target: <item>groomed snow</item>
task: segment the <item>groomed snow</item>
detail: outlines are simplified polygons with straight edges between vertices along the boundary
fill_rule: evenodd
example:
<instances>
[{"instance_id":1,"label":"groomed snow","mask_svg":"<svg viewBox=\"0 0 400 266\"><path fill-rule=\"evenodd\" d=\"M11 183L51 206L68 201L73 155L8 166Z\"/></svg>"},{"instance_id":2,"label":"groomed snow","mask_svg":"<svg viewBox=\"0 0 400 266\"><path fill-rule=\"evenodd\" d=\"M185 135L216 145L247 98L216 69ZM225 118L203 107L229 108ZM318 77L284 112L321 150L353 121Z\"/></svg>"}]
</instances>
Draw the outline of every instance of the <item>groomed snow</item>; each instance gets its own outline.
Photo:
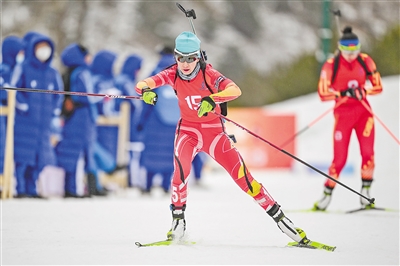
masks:
<instances>
[{"instance_id":1,"label":"groomed snow","mask_svg":"<svg viewBox=\"0 0 400 266\"><path fill-rule=\"evenodd\" d=\"M399 145L376 119L376 162L375 181L372 187L372 196L376 198L376 206L396 209L396 212L367 211L354 214L343 214L344 211L359 207L359 196L338 185L328 213L306 213L297 211L309 208L321 196L324 177L311 171L305 166L296 162L292 170L274 170L252 171L255 178L262 182L293 222L306 231L309 238L338 247L333 253L320 250L292 248L284 246L291 240L281 232L271 218L247 195L241 191L224 171L210 167L205 168L201 188L190 184L188 205L186 213L187 227L187 239L197 241L197 245L141 248L135 247L135 241L150 242L163 239L170 226L169 196L165 195L158 189L154 189L152 196L143 196L135 189L125 189L106 198L72 199L52 198L48 200L14 199L1 201L1 265L198 265L202 264L219 265L253 265L257 264L276 265L399 265ZM331 134L333 121L331 113L297 137L297 156L310 163L325 165L332 159ZM399 139L399 75L383 79L384 91L381 95L369 97L374 112ZM331 107L333 103L321 103L315 93L295 99L266 107L267 111L282 112L296 112L299 130ZM358 167L360 162L357 142L353 138L348 162L354 165L354 170L343 175L340 181L359 192L361 184Z\"/></svg>"}]
</instances>

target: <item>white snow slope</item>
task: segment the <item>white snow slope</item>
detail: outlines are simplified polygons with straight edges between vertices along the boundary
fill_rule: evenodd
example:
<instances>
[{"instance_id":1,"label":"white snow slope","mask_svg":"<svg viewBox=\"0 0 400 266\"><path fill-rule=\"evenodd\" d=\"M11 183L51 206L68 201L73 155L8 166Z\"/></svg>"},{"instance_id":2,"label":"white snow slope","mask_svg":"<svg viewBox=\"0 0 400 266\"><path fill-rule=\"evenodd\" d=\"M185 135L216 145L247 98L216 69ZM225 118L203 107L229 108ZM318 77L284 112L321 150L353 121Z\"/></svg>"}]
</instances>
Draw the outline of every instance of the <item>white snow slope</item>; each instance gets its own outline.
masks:
<instances>
[{"instance_id":1,"label":"white snow slope","mask_svg":"<svg viewBox=\"0 0 400 266\"><path fill-rule=\"evenodd\" d=\"M106 198L72 199L53 198L48 200L14 199L1 201L1 265L154 265L158 264L179 265L253 265L257 264L274 265L399 265L399 145L380 122L376 121L376 163L375 180L372 187L372 196L376 198L376 206L394 209L398 212L370 211L344 215L344 211L359 207L359 196L340 185L335 189L333 199L327 213L300 212L296 210L308 209L321 196L325 177L315 173L301 163L296 162L292 170L269 170L252 172L256 179L262 182L293 222L306 231L310 239L337 246L335 252L285 247L291 240L281 232L271 218L247 195L241 191L224 171L208 167L204 173L202 187L190 185L188 204L186 213L187 227L187 239L197 241L197 245L137 248L134 241L149 242L163 239L170 226L169 197L156 188L151 196L144 197L135 189L126 189ZM332 158L331 138L334 116L330 113L297 137L297 156L308 163L326 166ZM368 97L377 117L399 138L399 76L383 78L384 92L380 95ZM320 102L316 94L265 107L271 112L296 112L298 130L303 128L334 104ZM354 169L343 175L339 181L359 192L361 186L359 166L360 161L357 143L353 138L349 156L349 165L353 164Z\"/></svg>"}]
</instances>

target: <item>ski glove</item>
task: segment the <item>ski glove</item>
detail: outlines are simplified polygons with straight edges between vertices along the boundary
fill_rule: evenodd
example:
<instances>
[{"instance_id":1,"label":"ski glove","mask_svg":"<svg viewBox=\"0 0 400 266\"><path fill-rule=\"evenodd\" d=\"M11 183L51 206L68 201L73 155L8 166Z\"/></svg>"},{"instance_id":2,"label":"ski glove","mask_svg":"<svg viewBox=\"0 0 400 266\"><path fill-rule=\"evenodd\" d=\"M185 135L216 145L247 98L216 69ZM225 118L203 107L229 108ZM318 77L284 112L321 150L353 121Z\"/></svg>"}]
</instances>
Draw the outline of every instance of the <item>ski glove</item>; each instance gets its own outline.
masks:
<instances>
[{"instance_id":1,"label":"ski glove","mask_svg":"<svg viewBox=\"0 0 400 266\"><path fill-rule=\"evenodd\" d=\"M346 97L351 97L360 101L365 98L366 94L366 93L365 89L361 88L348 88L347 90L339 92L342 97L348 96Z\"/></svg>"},{"instance_id":2,"label":"ski glove","mask_svg":"<svg viewBox=\"0 0 400 266\"><path fill-rule=\"evenodd\" d=\"M157 101L158 97L158 95L148 87L144 87L143 89L142 87L142 98L143 100L146 104L155 105Z\"/></svg>"},{"instance_id":3,"label":"ski glove","mask_svg":"<svg viewBox=\"0 0 400 266\"><path fill-rule=\"evenodd\" d=\"M200 105L198 109L198 117L207 116L207 113L213 110L216 106L216 105L213 99L209 96L202 98L201 101Z\"/></svg>"}]
</instances>

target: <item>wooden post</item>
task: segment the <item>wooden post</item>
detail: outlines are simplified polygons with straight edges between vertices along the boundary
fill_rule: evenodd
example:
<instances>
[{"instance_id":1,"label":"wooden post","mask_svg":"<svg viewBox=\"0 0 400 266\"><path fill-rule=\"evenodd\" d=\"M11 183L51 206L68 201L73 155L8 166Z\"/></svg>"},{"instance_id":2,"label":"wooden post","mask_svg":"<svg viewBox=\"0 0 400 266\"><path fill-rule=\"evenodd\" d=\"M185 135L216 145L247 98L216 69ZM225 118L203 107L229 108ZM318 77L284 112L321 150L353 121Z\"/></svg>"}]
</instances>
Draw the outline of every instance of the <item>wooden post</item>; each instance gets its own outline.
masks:
<instances>
[{"instance_id":1,"label":"wooden post","mask_svg":"<svg viewBox=\"0 0 400 266\"><path fill-rule=\"evenodd\" d=\"M129 119L130 115L130 107L128 102L121 103L120 111L118 116L109 116L111 117L103 116L99 116L97 121L97 125L104 126L117 126L118 128L117 156L116 160L117 164L123 165L128 163L127 150L127 145L129 145L130 123Z\"/></svg>"},{"instance_id":2,"label":"wooden post","mask_svg":"<svg viewBox=\"0 0 400 266\"><path fill-rule=\"evenodd\" d=\"M129 157L128 148L130 144L130 138L129 140L130 132L130 106L128 102L123 102L120 107L120 111L118 116L108 116L110 117L103 116L99 116L97 121L97 125L102 126L118 126L118 131L117 150L116 161L117 165L127 165L129 162ZM127 173L117 173L112 176L106 174L102 177L103 182L109 182L116 183L121 185L121 187L126 187L128 182L126 175Z\"/></svg>"},{"instance_id":3,"label":"wooden post","mask_svg":"<svg viewBox=\"0 0 400 266\"><path fill-rule=\"evenodd\" d=\"M129 146L130 137L129 139L130 133L130 120L129 122L130 114L130 106L128 102L124 102L121 104L120 113L120 120L118 132L117 160L117 164L121 165L125 165L128 164L128 151L127 147Z\"/></svg>"},{"instance_id":4,"label":"wooden post","mask_svg":"<svg viewBox=\"0 0 400 266\"><path fill-rule=\"evenodd\" d=\"M6 107L1 107L2 111L0 115L7 114L7 118L6 139L5 148L4 169L2 179L2 191L1 198L4 199L13 197L13 193L14 189L13 187L14 173L14 125L15 113L15 99L16 91L8 91L8 103Z\"/></svg>"}]
</instances>

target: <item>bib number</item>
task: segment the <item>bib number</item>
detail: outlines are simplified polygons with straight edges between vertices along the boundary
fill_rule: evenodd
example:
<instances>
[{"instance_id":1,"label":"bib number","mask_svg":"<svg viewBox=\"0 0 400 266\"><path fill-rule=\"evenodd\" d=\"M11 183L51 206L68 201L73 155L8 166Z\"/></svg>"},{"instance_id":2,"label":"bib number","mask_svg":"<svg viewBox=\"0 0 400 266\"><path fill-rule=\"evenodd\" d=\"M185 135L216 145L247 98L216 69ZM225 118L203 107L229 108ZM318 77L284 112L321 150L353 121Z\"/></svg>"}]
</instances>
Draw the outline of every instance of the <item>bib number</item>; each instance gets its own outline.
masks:
<instances>
[{"instance_id":1,"label":"bib number","mask_svg":"<svg viewBox=\"0 0 400 266\"><path fill-rule=\"evenodd\" d=\"M189 108L189 109L193 110L197 110L201 99L201 96L197 95L195 96L189 96L185 97L186 102Z\"/></svg>"}]
</instances>

